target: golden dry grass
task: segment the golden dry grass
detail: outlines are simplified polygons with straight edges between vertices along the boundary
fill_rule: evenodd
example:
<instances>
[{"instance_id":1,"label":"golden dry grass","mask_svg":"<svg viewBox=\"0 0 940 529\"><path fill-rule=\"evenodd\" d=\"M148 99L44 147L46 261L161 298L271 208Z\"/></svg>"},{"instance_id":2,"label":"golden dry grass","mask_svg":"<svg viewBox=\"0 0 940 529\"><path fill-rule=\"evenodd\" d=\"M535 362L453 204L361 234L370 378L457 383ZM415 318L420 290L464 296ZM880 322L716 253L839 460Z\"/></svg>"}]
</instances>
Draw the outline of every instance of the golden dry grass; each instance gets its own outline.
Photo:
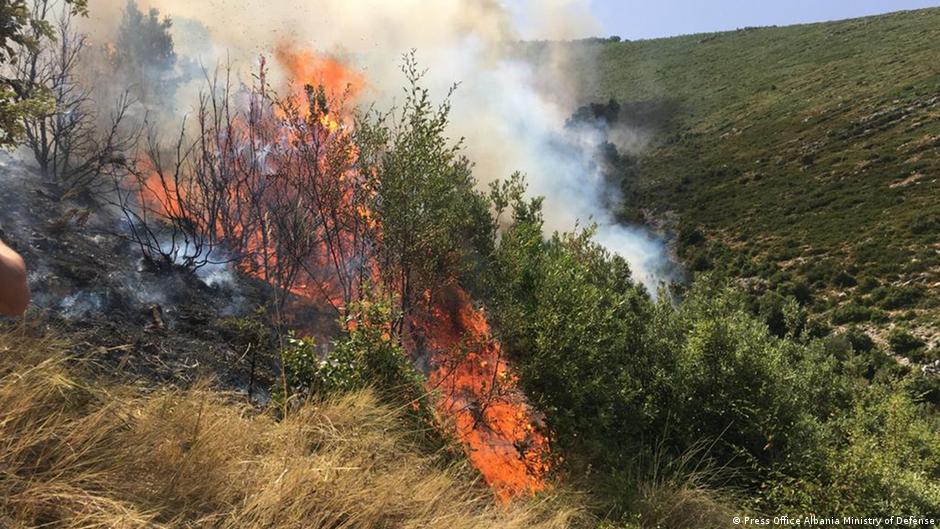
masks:
<instances>
[{"instance_id":1,"label":"golden dry grass","mask_svg":"<svg viewBox=\"0 0 940 529\"><path fill-rule=\"evenodd\" d=\"M731 526L733 517L736 513L734 497L731 491L715 488L714 483L728 480L729 469L715 467L704 457L710 446L704 443L673 459L666 456L660 448L654 454L650 472L638 481L634 508L641 528L661 529L721 529Z\"/></svg>"},{"instance_id":2,"label":"golden dry grass","mask_svg":"<svg viewBox=\"0 0 940 529\"><path fill-rule=\"evenodd\" d=\"M0 527L125 528L211 527L216 528L495 528L568 528L579 513L556 499L540 499L500 508L469 472L457 466L445 468L410 444L406 421L367 392L344 395L324 403L307 405L284 420L276 420L206 386L182 392L162 388L147 395L125 385L97 384L78 363L65 357L63 344L17 331L0 333Z\"/></svg>"}]
</instances>

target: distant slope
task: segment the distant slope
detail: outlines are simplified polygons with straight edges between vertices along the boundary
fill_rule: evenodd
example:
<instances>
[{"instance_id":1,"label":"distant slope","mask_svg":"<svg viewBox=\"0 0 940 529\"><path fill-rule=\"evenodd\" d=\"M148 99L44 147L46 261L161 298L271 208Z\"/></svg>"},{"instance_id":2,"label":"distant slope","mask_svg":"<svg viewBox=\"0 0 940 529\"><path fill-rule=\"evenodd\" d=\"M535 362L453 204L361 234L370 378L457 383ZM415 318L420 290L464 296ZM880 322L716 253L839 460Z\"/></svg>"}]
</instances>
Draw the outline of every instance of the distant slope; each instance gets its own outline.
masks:
<instances>
[{"instance_id":1,"label":"distant slope","mask_svg":"<svg viewBox=\"0 0 940 529\"><path fill-rule=\"evenodd\" d=\"M611 97L623 104L671 102L676 110L667 122L658 124L652 145L642 156L637 178L623 181L625 187L635 198L628 207L647 208L647 219L680 218L680 253L693 269L720 268L740 277L758 277L763 289L806 290L807 305L836 324L857 323L882 331L901 322L915 334L936 342L940 281L940 9L927 9L830 23L755 29L634 42L578 45L597 59L577 61L573 77L584 81L585 102L605 102Z\"/></svg>"}]
</instances>

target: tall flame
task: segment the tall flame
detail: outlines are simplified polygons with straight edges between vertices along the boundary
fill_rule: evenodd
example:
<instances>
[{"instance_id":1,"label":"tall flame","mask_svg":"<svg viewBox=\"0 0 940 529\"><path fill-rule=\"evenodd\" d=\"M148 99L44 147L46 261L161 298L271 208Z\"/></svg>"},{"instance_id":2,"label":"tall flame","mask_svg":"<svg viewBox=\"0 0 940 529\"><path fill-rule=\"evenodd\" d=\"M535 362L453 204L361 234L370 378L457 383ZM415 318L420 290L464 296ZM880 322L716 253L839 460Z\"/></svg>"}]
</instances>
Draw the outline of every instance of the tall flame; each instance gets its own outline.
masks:
<instances>
[{"instance_id":1,"label":"tall flame","mask_svg":"<svg viewBox=\"0 0 940 529\"><path fill-rule=\"evenodd\" d=\"M501 344L493 337L483 309L475 308L466 292L457 285L450 284L430 301L431 309L426 319L417 323L425 335L425 346L431 354L428 384L441 393L437 408L441 415L450 419L455 433L465 446L468 456L500 499L506 501L518 496L532 494L546 488L546 473L550 470L548 437L542 432L541 423L517 386L518 381L504 355Z\"/></svg>"}]
</instances>

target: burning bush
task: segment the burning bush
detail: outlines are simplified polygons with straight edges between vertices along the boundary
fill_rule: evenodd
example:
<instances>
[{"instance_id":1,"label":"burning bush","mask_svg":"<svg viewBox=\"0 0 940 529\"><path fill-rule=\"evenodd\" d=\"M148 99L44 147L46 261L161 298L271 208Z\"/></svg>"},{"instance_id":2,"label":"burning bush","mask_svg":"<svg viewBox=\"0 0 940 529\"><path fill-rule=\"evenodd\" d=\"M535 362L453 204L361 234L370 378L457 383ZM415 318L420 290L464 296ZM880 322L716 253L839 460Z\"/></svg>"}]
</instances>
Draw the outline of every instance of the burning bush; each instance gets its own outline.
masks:
<instances>
[{"instance_id":1,"label":"burning bush","mask_svg":"<svg viewBox=\"0 0 940 529\"><path fill-rule=\"evenodd\" d=\"M159 268L177 265L193 270L210 263L231 261L242 271L266 281L278 289L281 308L291 293L331 304L337 311L357 298L359 285L368 273L367 245L372 244L374 227L368 218L371 172L358 170L355 144L340 112L341 100L329 101L322 87L307 85L304 97L278 99L266 84L266 71L263 63L256 86L234 91L229 78L214 77L198 108L196 132L188 135L185 125L172 149L167 149L152 135L147 152L136 165L129 180L116 182L117 202L126 217L133 237L147 261ZM243 108L235 100L248 102Z\"/></svg>"},{"instance_id":2,"label":"burning bush","mask_svg":"<svg viewBox=\"0 0 940 529\"><path fill-rule=\"evenodd\" d=\"M304 79L303 91L289 87L281 97L268 85L264 59L254 85L233 90L230 78L214 78L200 104L193 133L184 126L172 148L164 148L155 136L127 179L117 180L114 195L143 258L157 270L178 267L194 270L223 259L274 287L275 323L279 327L294 320L288 302L331 308L344 322L345 335L321 351L309 339L293 338L284 350L285 379L279 395L308 395L375 384L384 396L423 411L426 399L413 368L407 367L408 356L425 370L431 390L440 393L435 411L444 417L501 499L544 489L549 441L523 398L481 310L475 307L460 283L474 262L483 262L492 252L496 225L487 196L479 192L460 144L446 139L450 100L435 106L420 82L421 75L412 56L405 56L403 70L409 85L402 108L388 113L355 113L345 107L356 86L350 83L338 94L320 78ZM276 56L297 74L347 80L356 76L335 72L335 62L314 60L312 55L279 50ZM310 62L329 66L325 71L308 69ZM377 299L366 297L366 291L382 292Z\"/></svg>"}]
</instances>

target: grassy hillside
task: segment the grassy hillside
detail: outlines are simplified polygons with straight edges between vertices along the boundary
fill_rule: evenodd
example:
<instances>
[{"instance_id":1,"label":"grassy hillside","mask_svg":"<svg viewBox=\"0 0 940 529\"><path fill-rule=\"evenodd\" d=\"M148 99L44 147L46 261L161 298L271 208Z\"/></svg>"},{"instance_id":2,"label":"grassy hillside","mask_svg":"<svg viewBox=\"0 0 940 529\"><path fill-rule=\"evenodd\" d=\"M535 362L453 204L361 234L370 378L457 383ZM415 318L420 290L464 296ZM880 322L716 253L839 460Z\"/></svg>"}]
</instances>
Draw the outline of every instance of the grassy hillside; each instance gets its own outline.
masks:
<instances>
[{"instance_id":1,"label":"grassy hillside","mask_svg":"<svg viewBox=\"0 0 940 529\"><path fill-rule=\"evenodd\" d=\"M895 349L925 362L937 349L940 279L940 39L940 8L828 23L752 29L644 41L582 45L597 61L579 61L575 78L585 79L586 101L665 106L671 111L655 123L633 121L632 125L653 126L654 139L641 158L636 176L622 182L632 199L627 207L651 220L674 219L680 255L693 270L720 269L749 281L759 292L794 294L822 321L836 325L857 324L867 327L877 340L888 340L888 329L901 328L928 342L927 347L892 343Z\"/></svg>"}]
</instances>

